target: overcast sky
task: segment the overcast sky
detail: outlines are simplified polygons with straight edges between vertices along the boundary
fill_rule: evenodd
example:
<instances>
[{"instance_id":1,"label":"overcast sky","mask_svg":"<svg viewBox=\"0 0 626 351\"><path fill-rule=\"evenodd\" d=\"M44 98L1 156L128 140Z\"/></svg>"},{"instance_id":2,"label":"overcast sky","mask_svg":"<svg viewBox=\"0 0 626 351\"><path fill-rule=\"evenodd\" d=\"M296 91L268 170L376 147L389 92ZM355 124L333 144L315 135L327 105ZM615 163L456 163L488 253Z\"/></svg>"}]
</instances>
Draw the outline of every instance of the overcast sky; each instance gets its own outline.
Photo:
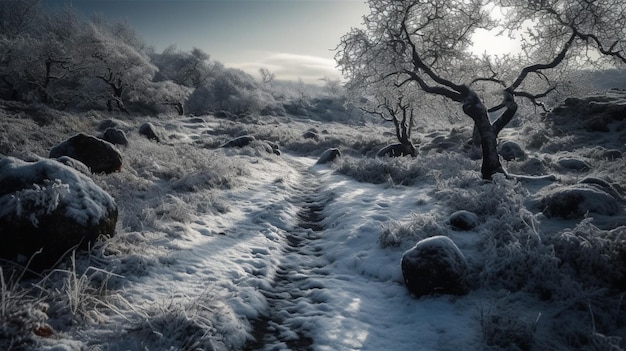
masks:
<instances>
[{"instance_id":1,"label":"overcast sky","mask_svg":"<svg viewBox=\"0 0 626 351\"><path fill-rule=\"evenodd\" d=\"M48 5L61 6L69 4L87 17L98 12L111 21L127 20L147 43L160 51L174 43L179 49L188 50L196 46L208 53L213 60L219 61L230 67L240 68L255 75L262 66L275 73L278 79L296 80L300 78L310 83L324 77L339 78L339 74L335 67L334 50L341 36L362 23L362 17L368 10L365 0L45 0Z\"/></svg>"}]
</instances>

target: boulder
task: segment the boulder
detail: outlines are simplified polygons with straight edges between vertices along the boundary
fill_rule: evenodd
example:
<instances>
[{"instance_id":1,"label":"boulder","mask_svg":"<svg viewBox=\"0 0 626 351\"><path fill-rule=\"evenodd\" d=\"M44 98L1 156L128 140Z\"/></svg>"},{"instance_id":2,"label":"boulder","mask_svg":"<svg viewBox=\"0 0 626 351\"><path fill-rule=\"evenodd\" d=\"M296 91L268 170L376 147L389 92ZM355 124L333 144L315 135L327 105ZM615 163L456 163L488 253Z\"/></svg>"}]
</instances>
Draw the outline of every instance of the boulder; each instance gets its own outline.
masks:
<instances>
[{"instance_id":1,"label":"boulder","mask_svg":"<svg viewBox=\"0 0 626 351\"><path fill-rule=\"evenodd\" d=\"M238 147L240 148L248 145L257 139L253 136L249 135L245 135L233 139L229 141L222 145L223 148L231 148Z\"/></svg>"},{"instance_id":2,"label":"boulder","mask_svg":"<svg viewBox=\"0 0 626 351\"><path fill-rule=\"evenodd\" d=\"M329 148L323 152L316 163L317 164L323 164L334 161L337 158L341 156L341 153L339 149L335 148Z\"/></svg>"},{"instance_id":3,"label":"boulder","mask_svg":"<svg viewBox=\"0 0 626 351\"><path fill-rule=\"evenodd\" d=\"M381 149L376 153L376 157L397 157L410 155L411 156L417 156L417 151L413 145L407 145L399 143L397 144L391 144L386 146Z\"/></svg>"},{"instance_id":4,"label":"boulder","mask_svg":"<svg viewBox=\"0 0 626 351\"><path fill-rule=\"evenodd\" d=\"M456 244L446 236L436 236L419 241L414 247L403 254L401 265L405 284L411 293L418 297L426 295L442 294L462 295L468 293L467 282L468 263Z\"/></svg>"},{"instance_id":5,"label":"boulder","mask_svg":"<svg viewBox=\"0 0 626 351\"><path fill-rule=\"evenodd\" d=\"M455 229L465 231L470 230L476 227L479 223L479 219L477 215L472 212L464 210L459 211L455 212L450 216L449 221L450 225Z\"/></svg>"},{"instance_id":6,"label":"boulder","mask_svg":"<svg viewBox=\"0 0 626 351\"><path fill-rule=\"evenodd\" d=\"M621 209L619 200L604 190L599 185L595 184L582 183L556 189L542 198L539 205L543 212L548 217L560 217L566 219L583 218L587 212L593 212L602 215L616 215Z\"/></svg>"},{"instance_id":7,"label":"boulder","mask_svg":"<svg viewBox=\"0 0 626 351\"><path fill-rule=\"evenodd\" d=\"M308 131L304 133L303 136L304 139L311 139L318 140L319 138L318 134L313 131Z\"/></svg>"},{"instance_id":8,"label":"boulder","mask_svg":"<svg viewBox=\"0 0 626 351\"><path fill-rule=\"evenodd\" d=\"M280 156L281 154L281 152L278 144L270 141L266 141L267 144L271 147L272 151L275 155Z\"/></svg>"},{"instance_id":9,"label":"boulder","mask_svg":"<svg viewBox=\"0 0 626 351\"><path fill-rule=\"evenodd\" d=\"M113 128L127 130L130 128L129 125L121 121L113 119L106 119L99 123L97 130L101 132L107 130L105 129Z\"/></svg>"},{"instance_id":10,"label":"boulder","mask_svg":"<svg viewBox=\"0 0 626 351\"><path fill-rule=\"evenodd\" d=\"M541 160L535 157L532 157L520 164L520 170L527 174L535 176L546 174L546 168Z\"/></svg>"},{"instance_id":11,"label":"boulder","mask_svg":"<svg viewBox=\"0 0 626 351\"><path fill-rule=\"evenodd\" d=\"M579 184L588 184L601 190L607 193L615 198L619 202L626 205L626 199L622 195L618 187L620 185L617 183L610 183L603 179L591 177L587 177L580 181L579 180Z\"/></svg>"},{"instance_id":12,"label":"boulder","mask_svg":"<svg viewBox=\"0 0 626 351\"><path fill-rule=\"evenodd\" d=\"M506 161L519 160L526 160L526 154L519 144L515 142L511 141L505 141L500 144L498 152Z\"/></svg>"},{"instance_id":13,"label":"boulder","mask_svg":"<svg viewBox=\"0 0 626 351\"><path fill-rule=\"evenodd\" d=\"M75 248L86 248L102 235L113 236L118 214L118 209L112 197L99 187L88 177L71 168L51 159L44 159L34 162L27 162L11 157L0 159L0 241L0 258L26 265L30 258L36 253L29 265L29 269L39 271L51 268L65 254Z\"/></svg>"},{"instance_id":14,"label":"boulder","mask_svg":"<svg viewBox=\"0 0 626 351\"><path fill-rule=\"evenodd\" d=\"M152 123L148 122L147 122L143 124L142 124L139 129L139 134L144 136L150 140L154 140L154 141L158 142L162 141L158 134L155 127Z\"/></svg>"},{"instance_id":15,"label":"boulder","mask_svg":"<svg viewBox=\"0 0 626 351\"><path fill-rule=\"evenodd\" d=\"M66 156L63 156L56 158L56 162L57 161L86 175L89 176L91 175L91 172L89 168L83 163L70 157ZM38 159L36 160L26 160L29 161L35 161L40 160Z\"/></svg>"},{"instance_id":16,"label":"boulder","mask_svg":"<svg viewBox=\"0 0 626 351\"><path fill-rule=\"evenodd\" d=\"M86 165L94 173L110 173L121 170L122 164L122 156L118 150L110 143L92 136L80 133L61 143L51 149L49 156L51 158L58 158L63 156L67 156L79 161Z\"/></svg>"},{"instance_id":17,"label":"boulder","mask_svg":"<svg viewBox=\"0 0 626 351\"><path fill-rule=\"evenodd\" d=\"M114 128L107 128L103 134L102 139L114 145L128 145L128 140L124 131L120 129Z\"/></svg>"},{"instance_id":18,"label":"boulder","mask_svg":"<svg viewBox=\"0 0 626 351\"><path fill-rule=\"evenodd\" d=\"M589 171L592 167L586 162L578 159L572 158L562 158L557 161L558 166L565 170L576 171L581 172L585 171Z\"/></svg>"},{"instance_id":19,"label":"boulder","mask_svg":"<svg viewBox=\"0 0 626 351\"><path fill-rule=\"evenodd\" d=\"M614 161L623 158L622 152L617 149L607 149L600 146L596 146L584 155L596 160L601 160Z\"/></svg>"}]
</instances>

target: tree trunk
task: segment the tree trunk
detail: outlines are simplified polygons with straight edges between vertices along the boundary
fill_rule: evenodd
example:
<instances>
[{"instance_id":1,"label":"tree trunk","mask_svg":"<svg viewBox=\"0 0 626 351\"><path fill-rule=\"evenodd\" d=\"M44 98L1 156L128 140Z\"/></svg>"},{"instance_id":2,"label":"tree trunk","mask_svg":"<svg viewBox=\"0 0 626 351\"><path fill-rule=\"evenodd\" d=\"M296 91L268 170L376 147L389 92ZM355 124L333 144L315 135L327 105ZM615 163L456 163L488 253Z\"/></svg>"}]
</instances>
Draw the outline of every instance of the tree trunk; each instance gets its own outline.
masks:
<instances>
[{"instance_id":1,"label":"tree trunk","mask_svg":"<svg viewBox=\"0 0 626 351\"><path fill-rule=\"evenodd\" d=\"M475 92L469 91L468 95L463 100L463 112L467 115L475 122L475 129L480 137L480 141L482 152L482 162L481 171L483 179L490 180L495 173L504 173L504 170L500 162L497 150L497 131L490 122L487 110L480 100Z\"/></svg>"}]
</instances>

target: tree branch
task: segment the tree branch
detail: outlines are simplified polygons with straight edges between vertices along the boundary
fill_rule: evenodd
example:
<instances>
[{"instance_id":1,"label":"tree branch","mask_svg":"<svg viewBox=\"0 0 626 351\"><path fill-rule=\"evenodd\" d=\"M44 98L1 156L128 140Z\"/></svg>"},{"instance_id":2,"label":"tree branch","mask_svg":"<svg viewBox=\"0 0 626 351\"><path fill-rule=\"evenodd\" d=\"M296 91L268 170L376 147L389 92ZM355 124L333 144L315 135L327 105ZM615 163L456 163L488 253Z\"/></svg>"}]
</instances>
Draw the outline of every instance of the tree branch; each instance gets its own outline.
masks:
<instances>
[{"instance_id":1,"label":"tree branch","mask_svg":"<svg viewBox=\"0 0 626 351\"><path fill-rule=\"evenodd\" d=\"M520 74L511 86L508 87L507 90L514 92L522 83L529 73L537 72L541 70L554 68L560 64L564 59L576 37L576 33L572 33L572 34L562 49L551 62L543 64L536 64L523 68Z\"/></svg>"}]
</instances>

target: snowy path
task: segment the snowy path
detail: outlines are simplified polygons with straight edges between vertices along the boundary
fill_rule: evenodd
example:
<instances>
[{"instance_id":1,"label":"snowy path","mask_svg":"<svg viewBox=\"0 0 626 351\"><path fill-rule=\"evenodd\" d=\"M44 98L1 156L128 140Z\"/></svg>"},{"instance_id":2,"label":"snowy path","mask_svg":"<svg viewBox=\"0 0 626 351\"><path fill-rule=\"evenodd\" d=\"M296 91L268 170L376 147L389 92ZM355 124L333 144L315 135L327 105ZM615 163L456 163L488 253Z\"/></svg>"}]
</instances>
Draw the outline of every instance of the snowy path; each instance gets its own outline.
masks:
<instances>
[{"instance_id":1,"label":"snowy path","mask_svg":"<svg viewBox=\"0 0 626 351\"><path fill-rule=\"evenodd\" d=\"M324 219L322 212L326 205L331 199L328 193L320 192L319 179L302 166L294 164L294 168L298 170L302 176L300 183L294 190L294 197L289 201L299 209L297 213L298 225L284 234L288 244L282 249L280 263L270 287L263 290L263 295L267 298L269 309L267 314L254 321L253 335L255 339L246 345L245 350L274 350L278 348L287 348L293 350L310 350L314 340L309 336L311 332L296 321L303 305L319 305L319 296L323 294L324 286L314 282L327 272L317 272L328 263L321 256L321 252L315 248L314 241L321 239L317 233L324 229L320 222Z\"/></svg>"},{"instance_id":2,"label":"snowy path","mask_svg":"<svg viewBox=\"0 0 626 351\"><path fill-rule=\"evenodd\" d=\"M159 255L157 266L141 267L148 274L132 275L124 288L128 301L137 315L120 321L119 325L131 323L132 328L122 328L128 337L115 338L121 330L100 331L88 338L95 344L107 344L110 350L144 349L147 342L151 349L177 344L191 337L210 338L214 350L407 350L439 350L478 349L481 342L475 311L476 298L458 297L453 303L447 296L418 299L411 297L403 283L400 268L401 248L381 248L378 241L382 226L395 218L409 218L414 211L428 212L434 210L429 203L425 187L390 187L361 183L333 173L329 167L313 165L316 160L286 155L271 161L250 157L251 174L245 186L226 191L229 211L219 214L195 213L187 223L170 222L171 237L153 243L154 254Z\"/></svg>"}]
</instances>

